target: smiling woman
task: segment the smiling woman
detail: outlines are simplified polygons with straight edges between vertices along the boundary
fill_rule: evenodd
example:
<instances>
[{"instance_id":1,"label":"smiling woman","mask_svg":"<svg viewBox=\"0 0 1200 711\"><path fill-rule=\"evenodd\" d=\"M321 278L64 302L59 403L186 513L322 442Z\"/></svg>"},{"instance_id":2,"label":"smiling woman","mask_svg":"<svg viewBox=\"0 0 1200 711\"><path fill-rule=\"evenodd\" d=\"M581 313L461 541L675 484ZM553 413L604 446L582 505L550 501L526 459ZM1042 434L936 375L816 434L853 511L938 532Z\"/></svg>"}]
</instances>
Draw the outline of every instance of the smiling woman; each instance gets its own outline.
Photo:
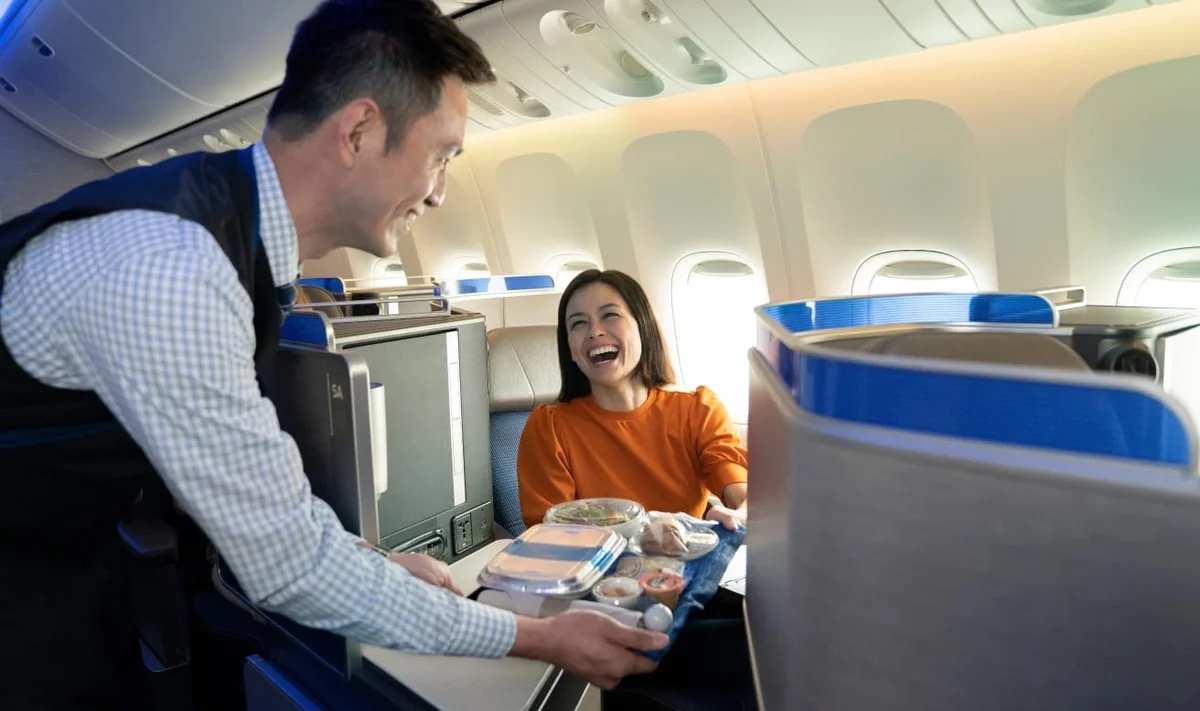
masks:
<instances>
[{"instance_id":1,"label":"smiling woman","mask_svg":"<svg viewBox=\"0 0 1200 711\"><path fill-rule=\"evenodd\" d=\"M579 273L564 290L558 309L558 352L562 383L558 404L535 408L526 425L519 448L517 465L522 514L527 526L541 522L550 506L579 498L610 497L633 499L648 509L705 516L731 527L744 522L747 480L746 451L724 406L711 390L701 386L691 393L665 390L674 380L665 347L663 335L643 289L634 279L618 271L592 270ZM723 505L708 507L709 493L720 497Z\"/></svg>"},{"instance_id":2,"label":"smiling woman","mask_svg":"<svg viewBox=\"0 0 1200 711\"><path fill-rule=\"evenodd\" d=\"M589 269L577 275L564 290L558 308L557 340L562 386L557 404L537 406L524 427L517 458L518 486L523 520L530 526L542 522L550 508L567 501L605 498L630 499L650 511L681 512L718 521L730 529L746 523L747 453L724 406L712 391L702 386L690 392L664 389L674 381L661 330L641 284L621 271ZM653 708L755 708L744 623L737 615L724 620L715 608L712 619L691 618L656 672L628 682L626 696L607 698L604 705L625 708L630 697L655 701ZM708 506L710 493L720 497L723 505Z\"/></svg>"}]
</instances>

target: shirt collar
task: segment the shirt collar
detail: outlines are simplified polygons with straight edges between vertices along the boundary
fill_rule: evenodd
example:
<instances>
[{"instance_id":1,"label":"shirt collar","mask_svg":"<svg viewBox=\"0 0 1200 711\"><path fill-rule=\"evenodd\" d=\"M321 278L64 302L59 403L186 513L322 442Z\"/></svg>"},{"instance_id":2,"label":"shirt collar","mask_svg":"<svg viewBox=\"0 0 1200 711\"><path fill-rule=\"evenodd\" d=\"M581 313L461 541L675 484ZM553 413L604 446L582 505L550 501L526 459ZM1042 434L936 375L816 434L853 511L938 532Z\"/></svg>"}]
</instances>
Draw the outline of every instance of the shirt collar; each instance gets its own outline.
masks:
<instances>
[{"instance_id":1,"label":"shirt collar","mask_svg":"<svg viewBox=\"0 0 1200 711\"><path fill-rule=\"evenodd\" d=\"M270 265L275 286L279 287L294 282L299 274L299 253L297 232L272 160L263 143L257 143L251 149L254 162L258 195L258 230Z\"/></svg>"}]
</instances>

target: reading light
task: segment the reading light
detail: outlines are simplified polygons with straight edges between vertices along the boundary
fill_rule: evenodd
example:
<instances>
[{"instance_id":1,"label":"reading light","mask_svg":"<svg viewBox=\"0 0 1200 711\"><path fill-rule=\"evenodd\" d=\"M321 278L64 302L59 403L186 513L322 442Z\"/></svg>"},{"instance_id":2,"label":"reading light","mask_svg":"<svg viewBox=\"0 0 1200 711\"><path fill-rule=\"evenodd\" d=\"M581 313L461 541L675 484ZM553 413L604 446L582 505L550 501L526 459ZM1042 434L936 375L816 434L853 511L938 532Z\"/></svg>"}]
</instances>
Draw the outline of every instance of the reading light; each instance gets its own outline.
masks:
<instances>
[{"instance_id":1,"label":"reading light","mask_svg":"<svg viewBox=\"0 0 1200 711\"><path fill-rule=\"evenodd\" d=\"M563 13L563 20L566 25L568 30L574 35L579 36L586 34L596 29L597 25L595 22L587 20L578 14L571 12Z\"/></svg>"}]
</instances>

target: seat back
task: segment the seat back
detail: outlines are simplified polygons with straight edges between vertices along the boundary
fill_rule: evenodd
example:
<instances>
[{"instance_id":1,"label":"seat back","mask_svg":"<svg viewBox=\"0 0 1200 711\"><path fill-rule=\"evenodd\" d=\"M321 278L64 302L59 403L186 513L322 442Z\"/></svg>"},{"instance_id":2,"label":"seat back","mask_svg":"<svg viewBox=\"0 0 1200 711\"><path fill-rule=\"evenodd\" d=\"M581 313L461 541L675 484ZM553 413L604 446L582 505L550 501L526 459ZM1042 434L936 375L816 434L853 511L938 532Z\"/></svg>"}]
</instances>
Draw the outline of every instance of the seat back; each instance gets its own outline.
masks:
<instances>
[{"instance_id":1,"label":"seat back","mask_svg":"<svg viewBox=\"0 0 1200 711\"><path fill-rule=\"evenodd\" d=\"M341 317L345 315L343 308L335 304L338 300L333 294L324 288L312 285L300 284L297 290L297 304L309 305L314 310L324 311L330 318ZM327 306L314 306L317 304L332 304Z\"/></svg>"},{"instance_id":2,"label":"seat back","mask_svg":"<svg viewBox=\"0 0 1200 711\"><path fill-rule=\"evenodd\" d=\"M557 398L561 382L557 358L556 327L552 325L496 328L488 333L488 371L490 418L490 435L494 516L497 524L511 535L519 535L525 528L521 514L516 466L519 443L527 419L536 405L553 403Z\"/></svg>"},{"instance_id":3,"label":"seat back","mask_svg":"<svg viewBox=\"0 0 1200 711\"><path fill-rule=\"evenodd\" d=\"M1088 364L1073 350L1061 341L1043 334L1015 332L949 332L921 330L882 337L865 344L862 350L873 353L1016 365L1064 368L1089 372Z\"/></svg>"}]
</instances>

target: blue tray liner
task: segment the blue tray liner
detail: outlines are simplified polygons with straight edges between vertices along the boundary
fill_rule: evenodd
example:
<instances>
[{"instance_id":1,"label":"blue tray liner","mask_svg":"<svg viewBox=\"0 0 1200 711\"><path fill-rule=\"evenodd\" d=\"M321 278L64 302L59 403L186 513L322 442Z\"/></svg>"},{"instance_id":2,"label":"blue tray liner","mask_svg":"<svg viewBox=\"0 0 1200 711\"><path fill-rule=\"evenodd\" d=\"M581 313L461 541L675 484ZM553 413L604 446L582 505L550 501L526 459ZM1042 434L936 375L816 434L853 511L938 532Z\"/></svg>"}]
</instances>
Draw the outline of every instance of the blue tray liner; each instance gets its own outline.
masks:
<instances>
[{"instance_id":1,"label":"blue tray liner","mask_svg":"<svg viewBox=\"0 0 1200 711\"><path fill-rule=\"evenodd\" d=\"M719 536L718 544L711 552L696 560L685 563L683 574L685 583L683 592L674 611L673 625L667 633L669 637L668 645L663 649L643 653L648 657L659 662L670 650L691 614L702 609L716 593L726 569L745 538L746 530L740 527L733 532L717 524L712 530ZM651 604L644 600L646 607Z\"/></svg>"}]
</instances>

